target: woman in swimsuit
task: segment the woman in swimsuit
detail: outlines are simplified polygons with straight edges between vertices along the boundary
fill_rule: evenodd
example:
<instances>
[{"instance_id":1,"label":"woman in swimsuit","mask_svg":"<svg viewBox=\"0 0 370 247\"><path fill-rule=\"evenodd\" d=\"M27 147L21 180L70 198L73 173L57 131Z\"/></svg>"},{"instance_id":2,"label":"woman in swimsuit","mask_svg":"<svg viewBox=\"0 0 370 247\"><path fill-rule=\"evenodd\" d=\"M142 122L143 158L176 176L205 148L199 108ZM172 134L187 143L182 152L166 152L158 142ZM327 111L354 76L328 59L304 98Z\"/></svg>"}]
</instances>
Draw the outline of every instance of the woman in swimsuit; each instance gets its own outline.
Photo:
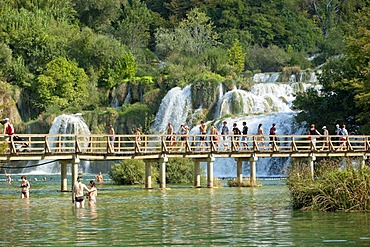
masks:
<instances>
[{"instance_id":1,"label":"woman in swimsuit","mask_svg":"<svg viewBox=\"0 0 370 247\"><path fill-rule=\"evenodd\" d=\"M92 179L89 183L90 187L90 192L88 194L88 202L90 207L95 205L96 204L97 194L97 189L95 185L95 183Z\"/></svg>"},{"instance_id":2,"label":"woman in swimsuit","mask_svg":"<svg viewBox=\"0 0 370 247\"><path fill-rule=\"evenodd\" d=\"M27 177L23 175L21 178L22 179L22 183L20 187L21 187L21 198L29 198L29 191L30 185L26 178Z\"/></svg>"}]
</instances>

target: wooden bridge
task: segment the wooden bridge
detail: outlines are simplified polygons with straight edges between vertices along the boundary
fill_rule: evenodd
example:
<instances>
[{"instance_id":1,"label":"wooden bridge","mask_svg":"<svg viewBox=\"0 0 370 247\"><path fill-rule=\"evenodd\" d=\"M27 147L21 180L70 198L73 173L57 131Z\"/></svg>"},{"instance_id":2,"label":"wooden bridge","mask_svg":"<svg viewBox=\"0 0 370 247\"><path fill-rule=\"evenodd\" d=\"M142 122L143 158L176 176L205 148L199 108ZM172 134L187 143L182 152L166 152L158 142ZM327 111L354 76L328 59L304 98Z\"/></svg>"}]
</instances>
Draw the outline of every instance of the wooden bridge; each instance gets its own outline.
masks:
<instances>
[{"instance_id":1,"label":"wooden bridge","mask_svg":"<svg viewBox=\"0 0 370 247\"><path fill-rule=\"evenodd\" d=\"M146 177L145 185L147 189L152 188L151 175L151 161L160 161L160 188L166 188L165 175L167 158L182 157L191 158L195 161L194 174L194 187L200 187L200 162L207 162L207 187L213 187L213 163L216 158L234 158L237 162L237 179L242 182L242 161L249 161L250 167L250 181L252 185L256 183L256 162L258 158L275 157L309 158L312 177L314 173L313 164L317 157L360 157L363 166L370 152L370 136L355 135L347 136L328 136L286 135L266 136L252 135L246 136L224 135L220 136L204 135L175 135L171 136L161 135L99 135L91 134L87 135L79 134L20 134L16 136L6 137L2 146L3 151L0 155L0 162L6 162L26 160L55 160L61 162L61 174L62 178L61 191L67 190L67 164L72 164L72 186L76 179L80 160L109 160L142 159L146 164Z\"/></svg>"}]
</instances>

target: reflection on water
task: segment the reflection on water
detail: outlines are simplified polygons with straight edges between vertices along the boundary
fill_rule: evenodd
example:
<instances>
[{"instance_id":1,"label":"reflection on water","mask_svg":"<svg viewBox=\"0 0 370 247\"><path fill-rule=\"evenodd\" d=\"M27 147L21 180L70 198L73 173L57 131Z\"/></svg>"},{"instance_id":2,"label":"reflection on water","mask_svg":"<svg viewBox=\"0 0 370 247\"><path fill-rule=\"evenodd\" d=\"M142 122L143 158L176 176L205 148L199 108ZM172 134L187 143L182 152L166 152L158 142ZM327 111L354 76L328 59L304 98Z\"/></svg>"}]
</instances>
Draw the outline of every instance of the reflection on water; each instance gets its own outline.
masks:
<instances>
[{"instance_id":1,"label":"reflection on water","mask_svg":"<svg viewBox=\"0 0 370 247\"><path fill-rule=\"evenodd\" d=\"M164 191L158 190L149 191L139 188L106 184L98 186L99 193L97 205L89 208L86 201L85 209L76 209L71 202L70 194L57 192L60 186L59 182L32 183L30 200L20 198L20 189L18 184L8 185L4 182L0 182L0 244L4 246L38 246L46 244L50 246L151 246L155 245L162 246L182 245L189 246L208 245L219 246L229 245L242 246L303 246L322 245L339 246L352 245L361 246L370 245L370 221L367 213L332 213L292 211L289 206L289 196L284 181L280 180L263 181L263 188L236 188L194 189L189 186L169 186L173 189Z\"/></svg>"}]
</instances>

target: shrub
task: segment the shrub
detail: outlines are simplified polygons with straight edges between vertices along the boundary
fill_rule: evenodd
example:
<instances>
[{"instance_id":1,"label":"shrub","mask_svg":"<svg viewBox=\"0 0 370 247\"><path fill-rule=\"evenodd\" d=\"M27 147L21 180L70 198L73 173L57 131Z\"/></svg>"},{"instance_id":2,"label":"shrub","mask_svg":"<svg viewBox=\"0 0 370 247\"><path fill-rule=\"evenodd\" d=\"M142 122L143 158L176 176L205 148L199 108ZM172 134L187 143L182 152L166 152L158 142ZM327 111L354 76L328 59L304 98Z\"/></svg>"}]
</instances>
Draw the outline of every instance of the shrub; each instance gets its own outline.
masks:
<instances>
[{"instance_id":1,"label":"shrub","mask_svg":"<svg viewBox=\"0 0 370 247\"><path fill-rule=\"evenodd\" d=\"M173 159L169 159L168 163L167 164L167 175L166 179L168 183L189 183L193 182L194 174L194 164L192 160L187 158L175 158Z\"/></svg>"},{"instance_id":2,"label":"shrub","mask_svg":"<svg viewBox=\"0 0 370 247\"><path fill-rule=\"evenodd\" d=\"M263 185L261 184L255 183L257 184L253 185L250 183L250 179L246 179L240 183L237 179L233 179L228 181L228 186L231 187L260 187Z\"/></svg>"},{"instance_id":3,"label":"shrub","mask_svg":"<svg viewBox=\"0 0 370 247\"><path fill-rule=\"evenodd\" d=\"M112 171L108 172L108 173L112 180L115 184L125 185L144 184L145 182L145 162L142 160L123 160L118 164L114 164L112 167ZM158 177L158 172L155 168L155 166L152 166L151 173L152 177L152 181L156 181Z\"/></svg>"}]
</instances>

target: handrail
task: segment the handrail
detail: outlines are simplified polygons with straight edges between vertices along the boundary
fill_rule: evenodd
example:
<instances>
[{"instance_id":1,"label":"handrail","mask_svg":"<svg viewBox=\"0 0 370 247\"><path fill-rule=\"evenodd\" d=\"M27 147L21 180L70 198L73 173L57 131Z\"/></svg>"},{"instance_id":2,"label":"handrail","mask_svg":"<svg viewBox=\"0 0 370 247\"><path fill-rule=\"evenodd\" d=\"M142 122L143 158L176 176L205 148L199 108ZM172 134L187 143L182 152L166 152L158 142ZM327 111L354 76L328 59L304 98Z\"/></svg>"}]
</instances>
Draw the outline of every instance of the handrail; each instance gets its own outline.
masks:
<instances>
[{"instance_id":1,"label":"handrail","mask_svg":"<svg viewBox=\"0 0 370 247\"><path fill-rule=\"evenodd\" d=\"M18 135L4 138L4 142L8 142L8 149L4 151L2 155L26 153L43 154L79 154L83 153L111 155L144 155L165 153L178 154L186 154L190 153L201 154L218 153L222 154L237 153L252 153L256 152L273 153L287 153L322 152L327 153L350 152L369 152L370 147L369 136L361 135L337 136L338 135L320 136L296 135L249 135L245 136L239 135L202 135L198 134L180 135L170 135L158 134L140 135L140 139L135 135L115 135L111 141L111 135L101 134L20 134Z\"/></svg>"}]
</instances>

